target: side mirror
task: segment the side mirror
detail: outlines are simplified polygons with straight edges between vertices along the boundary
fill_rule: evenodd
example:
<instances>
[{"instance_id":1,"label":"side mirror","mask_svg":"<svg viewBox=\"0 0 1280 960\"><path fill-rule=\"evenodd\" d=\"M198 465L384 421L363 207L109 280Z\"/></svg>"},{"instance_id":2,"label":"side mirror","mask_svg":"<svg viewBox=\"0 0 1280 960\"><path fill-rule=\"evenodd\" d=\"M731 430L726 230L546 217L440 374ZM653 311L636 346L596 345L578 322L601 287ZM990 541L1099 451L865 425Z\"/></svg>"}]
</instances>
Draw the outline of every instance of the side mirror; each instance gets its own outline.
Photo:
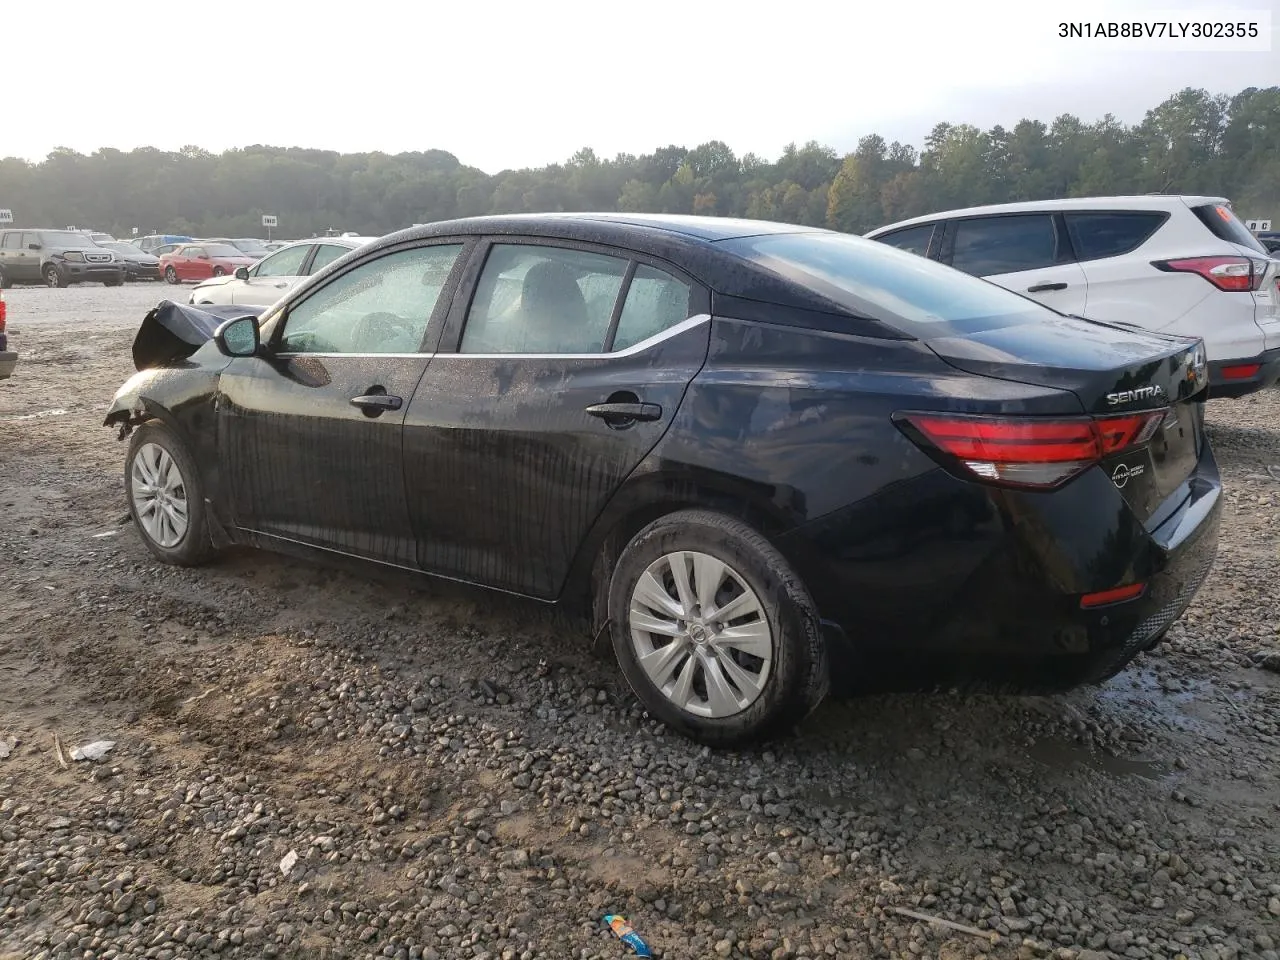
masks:
<instances>
[{"instance_id":1,"label":"side mirror","mask_svg":"<svg viewBox=\"0 0 1280 960\"><path fill-rule=\"evenodd\" d=\"M229 357L248 357L256 355L260 348L260 335L256 318L252 317L242 317L224 322L215 330L214 341L220 352Z\"/></svg>"},{"instance_id":2,"label":"side mirror","mask_svg":"<svg viewBox=\"0 0 1280 960\"><path fill-rule=\"evenodd\" d=\"M199 259L204 260L210 260L210 255L204 253L199 254Z\"/></svg>"},{"instance_id":3,"label":"side mirror","mask_svg":"<svg viewBox=\"0 0 1280 960\"><path fill-rule=\"evenodd\" d=\"M38 250L42 249L42 245L37 242L32 242L28 244L28 249L33 250Z\"/></svg>"},{"instance_id":4,"label":"side mirror","mask_svg":"<svg viewBox=\"0 0 1280 960\"><path fill-rule=\"evenodd\" d=\"M234 272L234 277L239 280L244 281L249 280L249 271L247 267L243 266L238 266Z\"/></svg>"}]
</instances>

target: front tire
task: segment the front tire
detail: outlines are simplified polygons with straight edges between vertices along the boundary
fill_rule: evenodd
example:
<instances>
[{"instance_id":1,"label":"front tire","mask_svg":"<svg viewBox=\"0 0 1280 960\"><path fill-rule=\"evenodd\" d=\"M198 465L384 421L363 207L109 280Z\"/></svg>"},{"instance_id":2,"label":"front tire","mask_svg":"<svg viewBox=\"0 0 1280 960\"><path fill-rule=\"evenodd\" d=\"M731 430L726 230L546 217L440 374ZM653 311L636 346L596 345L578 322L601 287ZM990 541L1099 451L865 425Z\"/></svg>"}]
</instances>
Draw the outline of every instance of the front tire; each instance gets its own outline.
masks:
<instances>
[{"instance_id":1,"label":"front tire","mask_svg":"<svg viewBox=\"0 0 1280 960\"><path fill-rule=\"evenodd\" d=\"M51 288L64 288L68 286L68 281L54 265L50 264L45 267L43 271L43 277L47 286Z\"/></svg>"},{"instance_id":2,"label":"front tire","mask_svg":"<svg viewBox=\"0 0 1280 960\"><path fill-rule=\"evenodd\" d=\"M125 480L130 514L146 545L155 557L165 563L182 566L195 566L206 562L215 554L206 522L202 483L196 464L175 432L160 421L152 420L141 425L131 436L125 467Z\"/></svg>"},{"instance_id":3,"label":"front tire","mask_svg":"<svg viewBox=\"0 0 1280 960\"><path fill-rule=\"evenodd\" d=\"M611 577L608 608L615 653L627 681L651 714L695 741L722 747L762 739L793 727L819 705L829 686L827 654L815 606L803 584L776 548L756 530L732 517L705 510L682 510L658 519L636 535L623 551Z\"/></svg>"},{"instance_id":4,"label":"front tire","mask_svg":"<svg viewBox=\"0 0 1280 960\"><path fill-rule=\"evenodd\" d=\"M179 282L178 276L174 267L170 265L165 268L164 275L164 279L168 284L175 285Z\"/></svg>"}]
</instances>

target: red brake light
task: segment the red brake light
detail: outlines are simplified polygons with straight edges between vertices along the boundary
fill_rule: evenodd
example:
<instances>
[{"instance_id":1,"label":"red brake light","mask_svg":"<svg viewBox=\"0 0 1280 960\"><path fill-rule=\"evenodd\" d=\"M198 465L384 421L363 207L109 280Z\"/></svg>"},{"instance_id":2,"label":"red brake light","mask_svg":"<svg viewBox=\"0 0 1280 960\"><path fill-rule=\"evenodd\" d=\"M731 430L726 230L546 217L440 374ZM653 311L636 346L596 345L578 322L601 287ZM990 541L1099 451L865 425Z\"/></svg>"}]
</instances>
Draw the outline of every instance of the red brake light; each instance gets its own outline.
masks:
<instances>
[{"instance_id":1,"label":"red brake light","mask_svg":"<svg viewBox=\"0 0 1280 960\"><path fill-rule=\"evenodd\" d=\"M1004 418L966 415L907 413L894 417L910 425L931 447L958 460L966 471L983 480L1014 486L1050 488L1060 485L1107 456L1149 441L1167 413L1162 410L1115 417L1097 418Z\"/></svg>"},{"instance_id":2,"label":"red brake light","mask_svg":"<svg viewBox=\"0 0 1280 960\"><path fill-rule=\"evenodd\" d=\"M1193 273L1199 275L1223 291L1247 292L1259 289L1267 269L1267 262L1242 256L1207 256L1159 261L1155 261L1152 265L1161 271Z\"/></svg>"},{"instance_id":3,"label":"red brake light","mask_svg":"<svg viewBox=\"0 0 1280 960\"><path fill-rule=\"evenodd\" d=\"M2 332L6 329L7 313L7 306L1 293L0 296L0 332Z\"/></svg>"}]
</instances>

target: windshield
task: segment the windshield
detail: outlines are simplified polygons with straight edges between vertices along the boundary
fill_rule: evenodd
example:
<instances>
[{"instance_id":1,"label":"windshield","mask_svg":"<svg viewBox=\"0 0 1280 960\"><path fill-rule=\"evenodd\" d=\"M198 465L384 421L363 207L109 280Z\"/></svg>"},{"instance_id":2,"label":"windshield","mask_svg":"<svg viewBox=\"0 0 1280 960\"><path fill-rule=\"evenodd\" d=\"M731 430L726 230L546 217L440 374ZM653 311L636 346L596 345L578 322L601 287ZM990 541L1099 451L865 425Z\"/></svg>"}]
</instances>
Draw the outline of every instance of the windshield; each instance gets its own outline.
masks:
<instances>
[{"instance_id":1,"label":"windshield","mask_svg":"<svg viewBox=\"0 0 1280 960\"><path fill-rule=\"evenodd\" d=\"M228 244L207 244L201 248L212 257L223 257L238 258L243 257L243 252L235 247Z\"/></svg>"},{"instance_id":2,"label":"windshield","mask_svg":"<svg viewBox=\"0 0 1280 960\"><path fill-rule=\"evenodd\" d=\"M50 231L41 234L41 240L46 246L77 248L91 248L96 246L88 236L76 232L62 231Z\"/></svg>"},{"instance_id":3,"label":"windshield","mask_svg":"<svg viewBox=\"0 0 1280 960\"><path fill-rule=\"evenodd\" d=\"M722 241L717 245L839 304L844 309L885 323L903 332L925 339L975 333L985 330L1040 321L1058 315L1046 307L976 277L879 242L839 233L770 234Z\"/></svg>"}]
</instances>

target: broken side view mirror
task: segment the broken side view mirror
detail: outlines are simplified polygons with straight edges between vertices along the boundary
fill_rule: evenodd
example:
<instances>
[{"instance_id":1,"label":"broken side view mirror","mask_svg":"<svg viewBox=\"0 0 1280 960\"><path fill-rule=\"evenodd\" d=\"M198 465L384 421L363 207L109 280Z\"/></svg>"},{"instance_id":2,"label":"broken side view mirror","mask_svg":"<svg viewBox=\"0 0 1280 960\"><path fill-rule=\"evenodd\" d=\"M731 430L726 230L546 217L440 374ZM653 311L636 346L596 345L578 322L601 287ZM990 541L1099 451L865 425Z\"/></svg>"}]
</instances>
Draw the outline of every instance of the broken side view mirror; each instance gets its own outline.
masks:
<instances>
[{"instance_id":1,"label":"broken side view mirror","mask_svg":"<svg viewBox=\"0 0 1280 960\"><path fill-rule=\"evenodd\" d=\"M42 245L37 242L32 242L27 245L29 250L33 250L37 251L42 249Z\"/></svg>"},{"instance_id":2,"label":"broken side view mirror","mask_svg":"<svg viewBox=\"0 0 1280 960\"><path fill-rule=\"evenodd\" d=\"M214 333L214 342L220 352L229 357L248 357L257 355L260 348L260 335L256 317L241 317L223 322Z\"/></svg>"}]
</instances>

